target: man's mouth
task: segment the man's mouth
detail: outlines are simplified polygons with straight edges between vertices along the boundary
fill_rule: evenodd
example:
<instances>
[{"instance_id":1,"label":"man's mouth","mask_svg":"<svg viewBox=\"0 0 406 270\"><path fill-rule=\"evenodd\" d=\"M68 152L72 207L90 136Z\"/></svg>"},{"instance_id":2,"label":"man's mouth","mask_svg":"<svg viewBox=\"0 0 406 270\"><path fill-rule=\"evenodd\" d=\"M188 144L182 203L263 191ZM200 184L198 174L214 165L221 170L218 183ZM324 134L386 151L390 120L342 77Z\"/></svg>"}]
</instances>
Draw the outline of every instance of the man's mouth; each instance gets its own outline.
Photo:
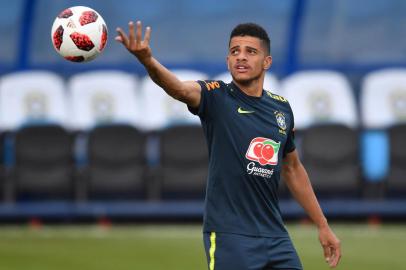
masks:
<instances>
[{"instance_id":1,"label":"man's mouth","mask_svg":"<svg viewBox=\"0 0 406 270\"><path fill-rule=\"evenodd\" d=\"M244 72L248 71L249 67L249 66L241 64L237 64L235 67L235 69L239 72Z\"/></svg>"}]
</instances>

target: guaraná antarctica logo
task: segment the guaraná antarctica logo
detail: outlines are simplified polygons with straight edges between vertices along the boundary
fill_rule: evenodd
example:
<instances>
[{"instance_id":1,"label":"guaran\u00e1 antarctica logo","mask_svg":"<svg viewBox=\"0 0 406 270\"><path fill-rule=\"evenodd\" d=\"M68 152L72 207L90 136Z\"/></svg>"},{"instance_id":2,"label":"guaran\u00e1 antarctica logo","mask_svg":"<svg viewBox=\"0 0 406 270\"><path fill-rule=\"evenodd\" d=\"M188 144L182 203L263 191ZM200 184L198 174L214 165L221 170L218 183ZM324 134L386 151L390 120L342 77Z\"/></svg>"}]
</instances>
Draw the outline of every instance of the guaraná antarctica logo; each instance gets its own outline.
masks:
<instances>
[{"instance_id":1,"label":"guaran\u00e1 antarctica logo","mask_svg":"<svg viewBox=\"0 0 406 270\"><path fill-rule=\"evenodd\" d=\"M278 155L280 147L280 142L276 142L271 139L261 137L257 137L252 140L250 144L246 153L246 158L251 161L247 166L247 170L248 174L251 174L257 176L261 176L266 178L270 178L273 173L273 169L268 169L261 167L256 167L255 161L256 162L263 166L268 165L278 165Z\"/></svg>"}]
</instances>

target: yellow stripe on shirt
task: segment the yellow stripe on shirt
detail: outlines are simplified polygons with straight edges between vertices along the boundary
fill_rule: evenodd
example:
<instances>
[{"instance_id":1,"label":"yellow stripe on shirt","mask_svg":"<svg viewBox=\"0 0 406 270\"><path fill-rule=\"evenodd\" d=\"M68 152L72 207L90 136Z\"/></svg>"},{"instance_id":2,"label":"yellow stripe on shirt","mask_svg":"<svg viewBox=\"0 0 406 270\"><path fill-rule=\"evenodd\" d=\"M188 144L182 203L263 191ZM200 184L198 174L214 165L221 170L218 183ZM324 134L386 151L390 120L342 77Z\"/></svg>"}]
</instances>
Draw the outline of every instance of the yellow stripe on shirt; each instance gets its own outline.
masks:
<instances>
[{"instance_id":1,"label":"yellow stripe on shirt","mask_svg":"<svg viewBox=\"0 0 406 270\"><path fill-rule=\"evenodd\" d=\"M210 261L209 268L210 270L214 270L215 264L215 258L216 242L216 233L214 232L212 232L210 236L210 242L211 244L209 252L210 256Z\"/></svg>"}]
</instances>

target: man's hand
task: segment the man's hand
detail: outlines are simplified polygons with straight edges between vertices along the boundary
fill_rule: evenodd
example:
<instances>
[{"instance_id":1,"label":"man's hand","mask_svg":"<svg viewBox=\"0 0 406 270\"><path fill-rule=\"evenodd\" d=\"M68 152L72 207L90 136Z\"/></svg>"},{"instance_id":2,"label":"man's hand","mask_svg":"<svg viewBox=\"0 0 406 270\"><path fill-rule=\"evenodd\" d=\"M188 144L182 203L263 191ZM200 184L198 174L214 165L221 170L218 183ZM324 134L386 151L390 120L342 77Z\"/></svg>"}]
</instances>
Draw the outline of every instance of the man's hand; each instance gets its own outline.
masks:
<instances>
[{"instance_id":1,"label":"man's hand","mask_svg":"<svg viewBox=\"0 0 406 270\"><path fill-rule=\"evenodd\" d=\"M151 79L169 95L193 108L197 108L199 106L201 97L201 88L200 84L194 81L181 81L169 70L155 59L152 55L152 51L149 45L151 34L151 27L146 27L144 39L142 41L142 26L140 21L137 21L135 26L130 20L129 25L129 32L128 36L120 27L116 29L118 34L115 38L115 40L123 44L126 49L137 58L146 69Z\"/></svg>"},{"instance_id":2,"label":"man's hand","mask_svg":"<svg viewBox=\"0 0 406 270\"><path fill-rule=\"evenodd\" d=\"M134 24L131 20L129 23L129 35L127 36L125 32L120 28L116 29L118 34L115 38L115 40L123 44L129 52L136 56L141 63L146 64L152 57L152 53L151 49L149 45L151 33L151 28L146 26L146 30L144 40L142 40L142 25L140 21L136 21L136 33L134 28Z\"/></svg>"},{"instance_id":3,"label":"man's hand","mask_svg":"<svg viewBox=\"0 0 406 270\"><path fill-rule=\"evenodd\" d=\"M326 225L320 228L319 229L319 240L321 244L324 251L324 256L327 263L328 263L330 267L335 268L338 264L341 257L341 251L340 242L339 240L333 232L328 225Z\"/></svg>"}]
</instances>

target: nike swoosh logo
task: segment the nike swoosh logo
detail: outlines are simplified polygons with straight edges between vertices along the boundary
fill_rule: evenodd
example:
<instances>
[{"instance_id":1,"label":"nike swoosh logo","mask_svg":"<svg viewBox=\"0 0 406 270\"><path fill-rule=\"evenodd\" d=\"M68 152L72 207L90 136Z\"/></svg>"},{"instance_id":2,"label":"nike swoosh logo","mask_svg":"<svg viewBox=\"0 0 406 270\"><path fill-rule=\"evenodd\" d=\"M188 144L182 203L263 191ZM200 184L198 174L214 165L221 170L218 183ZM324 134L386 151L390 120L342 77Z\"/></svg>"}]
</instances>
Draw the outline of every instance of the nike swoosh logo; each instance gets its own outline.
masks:
<instances>
[{"instance_id":1,"label":"nike swoosh logo","mask_svg":"<svg viewBox=\"0 0 406 270\"><path fill-rule=\"evenodd\" d=\"M244 114L248 114L256 112L254 111L247 111L245 110L240 107L239 107L237 111L239 112L237 113Z\"/></svg>"}]
</instances>

